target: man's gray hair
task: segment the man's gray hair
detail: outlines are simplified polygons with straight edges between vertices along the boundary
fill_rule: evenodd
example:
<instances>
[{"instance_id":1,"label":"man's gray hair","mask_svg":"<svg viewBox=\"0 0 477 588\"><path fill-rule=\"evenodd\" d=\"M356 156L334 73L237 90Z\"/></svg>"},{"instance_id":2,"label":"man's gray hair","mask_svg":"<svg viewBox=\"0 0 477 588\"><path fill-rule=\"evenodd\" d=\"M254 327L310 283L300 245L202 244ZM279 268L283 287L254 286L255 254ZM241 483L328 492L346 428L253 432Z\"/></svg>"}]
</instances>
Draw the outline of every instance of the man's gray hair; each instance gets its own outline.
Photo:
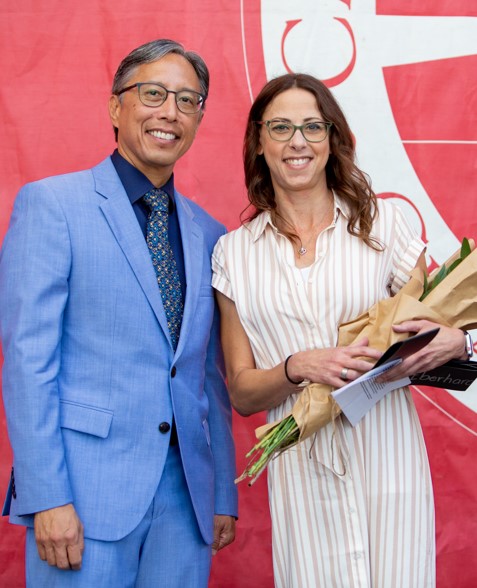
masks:
<instances>
[{"instance_id":1,"label":"man's gray hair","mask_svg":"<svg viewBox=\"0 0 477 588\"><path fill-rule=\"evenodd\" d=\"M198 77L201 92L204 96L204 106L209 90L209 71L203 59L196 53L192 51L186 51L181 43L168 39L159 39L142 45L135 49L123 59L118 68L113 81L112 89L112 93L116 94L124 87L134 74L136 68L143 64L154 62L171 53L180 55L186 59L193 67Z\"/></svg>"}]
</instances>

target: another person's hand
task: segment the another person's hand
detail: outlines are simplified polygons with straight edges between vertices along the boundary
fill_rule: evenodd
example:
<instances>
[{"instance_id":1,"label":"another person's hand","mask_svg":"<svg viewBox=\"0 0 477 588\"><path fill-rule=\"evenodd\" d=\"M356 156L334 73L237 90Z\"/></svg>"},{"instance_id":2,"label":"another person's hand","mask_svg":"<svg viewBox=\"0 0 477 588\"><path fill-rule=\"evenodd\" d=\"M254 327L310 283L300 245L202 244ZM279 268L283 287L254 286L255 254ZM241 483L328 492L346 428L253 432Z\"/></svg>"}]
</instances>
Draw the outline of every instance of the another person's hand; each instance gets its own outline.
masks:
<instances>
[{"instance_id":1,"label":"another person's hand","mask_svg":"<svg viewBox=\"0 0 477 588\"><path fill-rule=\"evenodd\" d=\"M440 329L436 336L422 349L403 360L403 362L379 376L381 381L391 381L416 374L431 370L443 364L452 359L465 359L466 355L465 350L465 337L463 331L453 328L437 324L427 320L410 320L393 326L393 330L398 333L408 333L411 335L423 333L436 328Z\"/></svg>"},{"instance_id":2,"label":"another person's hand","mask_svg":"<svg viewBox=\"0 0 477 588\"><path fill-rule=\"evenodd\" d=\"M235 538L235 518L227 515L214 515L214 540L212 546L212 555L214 555L221 549L233 542Z\"/></svg>"},{"instance_id":3,"label":"another person's hand","mask_svg":"<svg viewBox=\"0 0 477 588\"><path fill-rule=\"evenodd\" d=\"M36 513L34 519L34 529L38 552L41 559L50 565L65 570L80 570L84 548L84 539L83 526L72 504L61 506Z\"/></svg>"},{"instance_id":4,"label":"another person's hand","mask_svg":"<svg viewBox=\"0 0 477 588\"><path fill-rule=\"evenodd\" d=\"M304 379L316 383L324 383L336 388L342 387L349 381L354 380L371 369L376 361L381 357L382 352L369 346L369 340L365 337L351 345L342 347L320 349L298 352L291 357L287 367L287 372L292 380Z\"/></svg>"}]
</instances>

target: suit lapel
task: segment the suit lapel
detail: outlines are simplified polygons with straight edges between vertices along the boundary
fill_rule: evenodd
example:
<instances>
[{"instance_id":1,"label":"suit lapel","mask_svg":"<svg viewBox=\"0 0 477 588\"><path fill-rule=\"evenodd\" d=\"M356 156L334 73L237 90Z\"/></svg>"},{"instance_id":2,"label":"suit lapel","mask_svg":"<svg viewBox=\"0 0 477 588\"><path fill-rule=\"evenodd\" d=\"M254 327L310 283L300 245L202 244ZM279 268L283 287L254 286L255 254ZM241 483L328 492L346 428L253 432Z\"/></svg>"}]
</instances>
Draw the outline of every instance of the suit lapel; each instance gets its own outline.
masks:
<instances>
[{"instance_id":1,"label":"suit lapel","mask_svg":"<svg viewBox=\"0 0 477 588\"><path fill-rule=\"evenodd\" d=\"M176 353L180 354L190 332L195 313L200 292L201 279L203 268L203 259L204 237L201 229L193 219L193 214L186 200L181 195L175 192L175 201L177 209L184 255L184 261L187 286L183 318L181 328L181 333Z\"/></svg>"},{"instance_id":2,"label":"suit lapel","mask_svg":"<svg viewBox=\"0 0 477 588\"><path fill-rule=\"evenodd\" d=\"M109 158L92 169L96 184L96 189L105 199L100 207L119 245L127 259L165 334L171 345L169 331L154 270L151 261L148 249L133 209L125 191Z\"/></svg>"}]
</instances>

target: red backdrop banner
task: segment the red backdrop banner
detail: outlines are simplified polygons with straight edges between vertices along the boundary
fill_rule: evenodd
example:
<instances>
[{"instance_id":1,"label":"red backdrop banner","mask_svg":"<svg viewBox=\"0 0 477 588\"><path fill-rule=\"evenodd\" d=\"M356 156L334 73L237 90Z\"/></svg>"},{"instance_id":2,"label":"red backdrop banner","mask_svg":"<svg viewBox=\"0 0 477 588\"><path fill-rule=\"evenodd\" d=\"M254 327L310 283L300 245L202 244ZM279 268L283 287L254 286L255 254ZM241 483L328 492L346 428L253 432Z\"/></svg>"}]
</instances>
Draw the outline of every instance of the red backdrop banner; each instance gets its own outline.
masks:
<instances>
[{"instance_id":1,"label":"red backdrop banner","mask_svg":"<svg viewBox=\"0 0 477 588\"><path fill-rule=\"evenodd\" d=\"M69 0L18 1L0 6L0 51L3 75L0 91L0 243L5 234L15 194L25 181L93 166L116 147L106 107L116 65L132 48L160 36L176 39L203 56L211 69L211 90L205 117L194 145L176 168L177 187L233 230L239 225L241 212L246 206L241 157L243 131L250 103L267 78L289 71L306 71L328 80L347 114L357 140L360 164L371 176L377 193L400 201L429 244L429 265L443 262L454 250L463 236L477 237L477 218L474 211L477 178L477 10L474 0L378 0L373 11L365 0L345 0L325 1L243 0L234 3L218 0L164 2L160 0L84 0L80 3ZM473 456L477 454L477 387L462 394L428 388L414 390L431 462L437 513L438 587L471 588L477 585L476 565L477 503ZM239 487L240 509L236 542L214 558L210 587L215 588L272 588L271 539L266 483L265 475L252 487ZM0 586L24 587L23 529L9 525L5 517L0 522ZM245 453L254 443L254 428L264 422L264 413L246 419L234 415L238 471L245 466ZM12 459L3 412L0 407L0 501L9 478Z\"/></svg>"}]
</instances>

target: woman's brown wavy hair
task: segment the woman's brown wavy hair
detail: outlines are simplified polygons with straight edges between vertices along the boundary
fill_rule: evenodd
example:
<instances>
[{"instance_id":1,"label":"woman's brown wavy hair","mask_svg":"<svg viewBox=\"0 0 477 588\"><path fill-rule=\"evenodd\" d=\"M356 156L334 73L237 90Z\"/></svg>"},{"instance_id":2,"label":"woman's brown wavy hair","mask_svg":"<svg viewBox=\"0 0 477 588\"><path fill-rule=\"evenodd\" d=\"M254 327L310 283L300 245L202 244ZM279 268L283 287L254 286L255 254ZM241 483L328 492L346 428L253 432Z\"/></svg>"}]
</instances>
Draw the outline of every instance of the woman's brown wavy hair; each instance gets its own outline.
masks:
<instances>
[{"instance_id":1,"label":"woman's brown wavy hair","mask_svg":"<svg viewBox=\"0 0 477 588\"><path fill-rule=\"evenodd\" d=\"M255 124L263 119L263 115L267 107L276 96L291 88L299 88L310 92L315 98L324 120L333 123L329 131L330 155L325 169L326 173L327 185L349 205L350 213L347 232L360 238L369 246L378 250L383 249L371 235L372 224L377 215L376 198L367 175L355 165L355 144L350 128L340 107L330 91L321 81L310 75L301 73L283 75L269 81L263 88L253 103L248 117L243 150L245 178L249 201L256 210L247 217L250 221L263 211L270 211L273 219L279 217L276 207L275 196L269 169L263 155L259 155L260 135L261 125Z\"/></svg>"}]
</instances>

